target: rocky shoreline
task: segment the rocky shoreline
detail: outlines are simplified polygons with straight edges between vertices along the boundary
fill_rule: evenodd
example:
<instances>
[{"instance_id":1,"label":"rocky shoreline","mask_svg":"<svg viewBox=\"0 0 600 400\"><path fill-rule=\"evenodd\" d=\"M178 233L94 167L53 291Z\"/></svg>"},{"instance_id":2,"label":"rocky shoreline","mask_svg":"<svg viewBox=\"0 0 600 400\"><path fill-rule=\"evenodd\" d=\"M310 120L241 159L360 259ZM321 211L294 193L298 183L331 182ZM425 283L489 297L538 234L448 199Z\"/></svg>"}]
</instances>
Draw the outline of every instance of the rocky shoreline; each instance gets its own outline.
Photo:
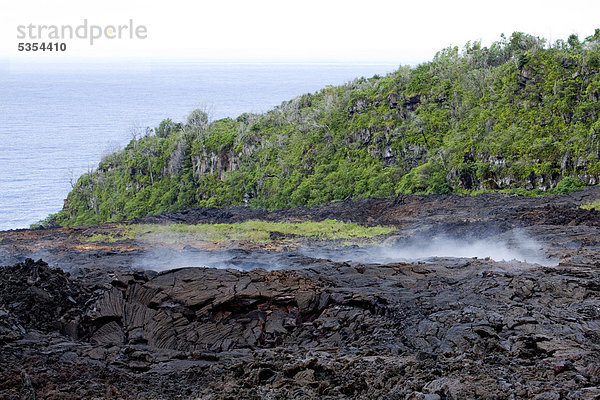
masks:
<instances>
[{"instance_id":1,"label":"rocky shoreline","mask_svg":"<svg viewBox=\"0 0 600 400\"><path fill-rule=\"evenodd\" d=\"M415 248L415 237L430 241L441 236L459 238L465 244L483 239L495 246L519 247L521 239L514 232L524 232L554 264L545 266L523 260L494 261L488 258L430 256L416 260L380 258L375 246L349 250L282 236L261 247L238 242L233 250L214 243L211 248L170 248L157 259L148 245L131 240L82 243L77 237L118 230L117 223L88 227L0 232L0 329L0 397L8 399L132 399L325 398L448 399L483 398L593 399L600 397L600 213L579 208L583 203L600 198L598 187L567 195L532 198L495 194L472 197L446 196L404 196L397 199L334 203L316 208L268 212L238 208L226 210L198 209L149 217L131 223L165 223L236 222L252 219L299 221L332 218L369 225L382 224L398 227L397 232L385 238L386 245ZM203 258L211 254L224 254L227 268L181 268L168 263L178 253Z\"/></svg>"}]
</instances>

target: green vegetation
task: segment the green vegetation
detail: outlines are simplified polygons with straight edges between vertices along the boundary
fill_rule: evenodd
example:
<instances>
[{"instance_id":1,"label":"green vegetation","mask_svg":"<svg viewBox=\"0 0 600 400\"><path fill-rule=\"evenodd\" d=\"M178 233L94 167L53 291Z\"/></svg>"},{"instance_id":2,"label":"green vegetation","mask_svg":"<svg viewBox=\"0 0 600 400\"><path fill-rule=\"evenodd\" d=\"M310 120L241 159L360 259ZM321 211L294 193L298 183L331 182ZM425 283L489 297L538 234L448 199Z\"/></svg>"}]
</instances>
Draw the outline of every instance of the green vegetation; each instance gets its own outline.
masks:
<instances>
[{"instance_id":1,"label":"green vegetation","mask_svg":"<svg viewBox=\"0 0 600 400\"><path fill-rule=\"evenodd\" d=\"M596 201L591 202L581 205L580 208L587 210L591 210L600 211L600 200L596 200Z\"/></svg>"},{"instance_id":2,"label":"green vegetation","mask_svg":"<svg viewBox=\"0 0 600 400\"><path fill-rule=\"evenodd\" d=\"M396 228L383 226L367 227L353 223L347 223L327 219L319 222L309 221L296 223L272 222L253 220L240 223L224 224L198 224L194 225L180 224L161 225L157 224L144 224L122 225L118 228L123 231L113 235L95 234L83 240L92 242L101 241L112 242L132 238L152 243L161 243L170 244L181 241L192 240L197 240L217 242L224 241L246 241L258 243L270 242L272 233L327 240L339 240L363 238L371 238L394 232Z\"/></svg>"},{"instance_id":3,"label":"green vegetation","mask_svg":"<svg viewBox=\"0 0 600 400\"><path fill-rule=\"evenodd\" d=\"M159 212L200 206L219 207L242 205L272 209L296 206L310 206L348 198L389 197L402 193L478 193L497 190L523 194L564 193L600 181L600 29L582 41L575 36L548 44L543 39L517 32L485 48L479 42L469 43L463 48L449 47L439 52L432 60L412 68L404 66L386 76L357 79L342 86L329 86L316 93L299 96L264 114L248 114L211 122L205 112L196 109L183 124L166 120L144 137L134 139L124 149L102 159L97 170L81 176L68 197L64 209L43 224L76 225L123 220Z\"/></svg>"},{"instance_id":4,"label":"green vegetation","mask_svg":"<svg viewBox=\"0 0 600 400\"><path fill-rule=\"evenodd\" d=\"M557 194L564 194L583 189L586 185L580 179L569 176L563 179L557 184L555 188L552 189L552 193Z\"/></svg>"},{"instance_id":5,"label":"green vegetation","mask_svg":"<svg viewBox=\"0 0 600 400\"><path fill-rule=\"evenodd\" d=\"M84 239L84 241L89 242L115 242L121 239L113 235L103 234L94 234Z\"/></svg>"},{"instance_id":6,"label":"green vegetation","mask_svg":"<svg viewBox=\"0 0 600 400\"><path fill-rule=\"evenodd\" d=\"M102 234L98 233L81 239L86 242L106 242L113 243L121 240L130 239L134 239L134 234L132 230L127 229L123 226L120 226L121 231L115 231L114 233L106 234Z\"/></svg>"}]
</instances>

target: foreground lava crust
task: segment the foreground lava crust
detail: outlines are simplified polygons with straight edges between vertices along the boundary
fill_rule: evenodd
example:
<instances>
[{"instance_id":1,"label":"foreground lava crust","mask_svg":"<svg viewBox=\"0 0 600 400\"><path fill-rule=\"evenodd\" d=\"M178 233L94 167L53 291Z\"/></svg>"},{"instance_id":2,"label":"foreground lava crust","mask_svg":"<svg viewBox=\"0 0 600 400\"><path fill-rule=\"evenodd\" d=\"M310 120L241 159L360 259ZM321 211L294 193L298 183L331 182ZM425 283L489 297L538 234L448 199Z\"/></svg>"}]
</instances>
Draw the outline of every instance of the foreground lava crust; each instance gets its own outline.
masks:
<instances>
[{"instance_id":1,"label":"foreground lava crust","mask_svg":"<svg viewBox=\"0 0 600 400\"><path fill-rule=\"evenodd\" d=\"M268 243L170 243L156 253L157 245L131 239L86 241L81 238L106 237L122 228L119 224L101 224L96 226L0 232L0 327L0 399L160 399L313 398L456 399L483 398L594 399L600 397L600 213L579 206L600 199L600 187L565 195L534 198L495 194L474 197L444 196L406 196L393 200L370 200L339 202L310 209L294 209L271 212L239 208L225 210L197 209L148 217L130 224L231 223L254 220L295 222L328 218L368 225L390 225L398 229L385 237L385 244L400 247L419 238L426 240L444 235L468 242L485 238L494 244L527 234L554 263L548 266L513 260L437 257L418 260L394 260L374 263L366 258L342 260L335 246L317 240L274 234ZM187 260L219 255L228 268L174 268L170 260L184 254ZM355 247L357 253L375 251L377 247Z\"/></svg>"}]
</instances>

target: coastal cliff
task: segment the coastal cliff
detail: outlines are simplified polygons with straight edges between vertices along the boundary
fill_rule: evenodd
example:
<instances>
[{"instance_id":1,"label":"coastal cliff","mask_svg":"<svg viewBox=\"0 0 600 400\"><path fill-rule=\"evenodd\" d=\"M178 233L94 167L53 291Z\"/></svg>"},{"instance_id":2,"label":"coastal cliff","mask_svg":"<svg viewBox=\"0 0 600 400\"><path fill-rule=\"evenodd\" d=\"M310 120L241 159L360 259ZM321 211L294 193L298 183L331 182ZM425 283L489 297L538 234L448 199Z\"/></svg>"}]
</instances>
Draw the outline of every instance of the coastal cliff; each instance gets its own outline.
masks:
<instances>
[{"instance_id":1,"label":"coastal cliff","mask_svg":"<svg viewBox=\"0 0 600 400\"><path fill-rule=\"evenodd\" d=\"M72 225L123 220L155 213L201 206L223 207L241 205L271 209L322 204L336 200L395 196L400 193L477 193L497 190L531 194L561 193L600 183L600 73L600 30L581 41L576 35L552 43L524 33L515 33L485 48L479 42L469 43L463 48L449 47L437 53L433 60L414 67L403 67L387 75L356 79L344 85L327 87L315 93L301 95L263 114L245 114L212 122L204 111L195 110L185 122L166 121L133 140L122 150L103 158L97 169L81 176L66 200L63 210L48 219L55 224Z\"/></svg>"}]
</instances>

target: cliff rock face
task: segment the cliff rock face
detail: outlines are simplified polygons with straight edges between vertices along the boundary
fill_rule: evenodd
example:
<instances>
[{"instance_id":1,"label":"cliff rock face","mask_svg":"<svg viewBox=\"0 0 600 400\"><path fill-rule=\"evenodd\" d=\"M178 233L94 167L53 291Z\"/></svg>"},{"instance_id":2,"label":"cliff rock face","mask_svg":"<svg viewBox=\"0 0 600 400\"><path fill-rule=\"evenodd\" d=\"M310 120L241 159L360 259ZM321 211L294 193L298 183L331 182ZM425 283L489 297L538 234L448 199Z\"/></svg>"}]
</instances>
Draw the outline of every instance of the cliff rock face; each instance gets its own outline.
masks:
<instances>
[{"instance_id":1,"label":"cliff rock face","mask_svg":"<svg viewBox=\"0 0 600 400\"><path fill-rule=\"evenodd\" d=\"M219 153L208 152L205 149L201 155L192 156L192 159L194 174L198 178L206 174L212 174L216 173L219 180L223 181L226 173L232 171L238 170L240 165L240 159L243 154L236 154L232 151L227 151Z\"/></svg>"}]
</instances>

